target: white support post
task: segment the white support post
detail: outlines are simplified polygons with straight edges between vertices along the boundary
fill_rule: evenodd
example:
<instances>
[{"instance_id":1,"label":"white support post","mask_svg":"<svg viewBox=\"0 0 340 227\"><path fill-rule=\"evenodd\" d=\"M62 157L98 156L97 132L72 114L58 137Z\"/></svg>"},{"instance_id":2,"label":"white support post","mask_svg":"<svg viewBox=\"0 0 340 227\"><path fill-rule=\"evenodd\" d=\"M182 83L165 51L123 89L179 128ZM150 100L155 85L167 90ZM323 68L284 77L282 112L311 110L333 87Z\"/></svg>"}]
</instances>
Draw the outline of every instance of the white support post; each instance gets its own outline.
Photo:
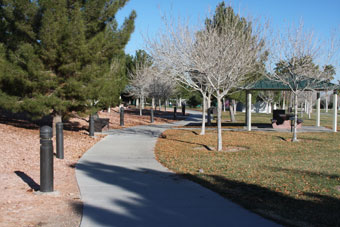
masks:
<instances>
[{"instance_id":1,"label":"white support post","mask_svg":"<svg viewBox=\"0 0 340 227\"><path fill-rule=\"evenodd\" d=\"M337 95L337 91L335 90L333 94L333 112L334 110L333 115L333 132L337 132L337 100L338 102L337 98L338 100Z\"/></svg>"},{"instance_id":2,"label":"white support post","mask_svg":"<svg viewBox=\"0 0 340 227\"><path fill-rule=\"evenodd\" d=\"M320 127L320 92L317 92L317 111L316 115L317 113L316 120L316 126L319 127Z\"/></svg>"},{"instance_id":3,"label":"white support post","mask_svg":"<svg viewBox=\"0 0 340 227\"><path fill-rule=\"evenodd\" d=\"M251 131L251 95L250 91L247 91L247 130L250 131Z\"/></svg>"},{"instance_id":4,"label":"white support post","mask_svg":"<svg viewBox=\"0 0 340 227\"><path fill-rule=\"evenodd\" d=\"M246 95L245 108L245 123L247 127L248 124L248 94L246 91Z\"/></svg>"}]
</instances>

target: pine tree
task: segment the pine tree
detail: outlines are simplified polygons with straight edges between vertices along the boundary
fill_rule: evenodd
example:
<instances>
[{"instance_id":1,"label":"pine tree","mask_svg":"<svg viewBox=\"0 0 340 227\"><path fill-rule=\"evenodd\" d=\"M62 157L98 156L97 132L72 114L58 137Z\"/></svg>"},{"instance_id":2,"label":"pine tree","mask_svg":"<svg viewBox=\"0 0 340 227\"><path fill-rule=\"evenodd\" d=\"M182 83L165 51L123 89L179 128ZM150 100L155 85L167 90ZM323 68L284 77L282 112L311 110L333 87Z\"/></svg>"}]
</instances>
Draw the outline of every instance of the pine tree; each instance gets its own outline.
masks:
<instances>
[{"instance_id":1,"label":"pine tree","mask_svg":"<svg viewBox=\"0 0 340 227\"><path fill-rule=\"evenodd\" d=\"M129 0L94 0L90 1L70 0L38 0L34 1L20 0L2 0L0 4L0 91L0 107L15 111L24 111L33 116L42 116L48 114L55 116L62 116L74 111L80 112L95 111L102 107L117 104L119 95L126 82L125 56L124 49L134 29L134 21L136 14L133 10L120 28L115 19L115 15Z\"/></svg>"}]
</instances>

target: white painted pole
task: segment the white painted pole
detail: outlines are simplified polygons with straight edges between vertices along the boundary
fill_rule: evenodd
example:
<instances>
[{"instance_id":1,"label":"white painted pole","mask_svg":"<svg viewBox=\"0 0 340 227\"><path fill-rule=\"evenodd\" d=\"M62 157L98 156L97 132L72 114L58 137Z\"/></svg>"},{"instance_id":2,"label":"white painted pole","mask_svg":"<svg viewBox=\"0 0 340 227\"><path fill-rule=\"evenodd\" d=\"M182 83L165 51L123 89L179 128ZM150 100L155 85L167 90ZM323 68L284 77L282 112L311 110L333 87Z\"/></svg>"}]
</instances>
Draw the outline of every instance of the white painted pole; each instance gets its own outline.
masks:
<instances>
[{"instance_id":1,"label":"white painted pole","mask_svg":"<svg viewBox=\"0 0 340 227\"><path fill-rule=\"evenodd\" d=\"M320 127L320 92L318 92L317 95L317 111L316 122L316 126L319 127Z\"/></svg>"},{"instance_id":2,"label":"white painted pole","mask_svg":"<svg viewBox=\"0 0 340 227\"><path fill-rule=\"evenodd\" d=\"M248 109L247 114L247 130L250 131L251 131L251 94L248 90L247 95L247 111Z\"/></svg>"},{"instance_id":3,"label":"white painted pole","mask_svg":"<svg viewBox=\"0 0 340 227\"><path fill-rule=\"evenodd\" d=\"M337 91L334 91L333 96L333 112L334 110L333 115L333 132L337 132L337 100L338 102L337 98L338 100L337 95Z\"/></svg>"}]
</instances>

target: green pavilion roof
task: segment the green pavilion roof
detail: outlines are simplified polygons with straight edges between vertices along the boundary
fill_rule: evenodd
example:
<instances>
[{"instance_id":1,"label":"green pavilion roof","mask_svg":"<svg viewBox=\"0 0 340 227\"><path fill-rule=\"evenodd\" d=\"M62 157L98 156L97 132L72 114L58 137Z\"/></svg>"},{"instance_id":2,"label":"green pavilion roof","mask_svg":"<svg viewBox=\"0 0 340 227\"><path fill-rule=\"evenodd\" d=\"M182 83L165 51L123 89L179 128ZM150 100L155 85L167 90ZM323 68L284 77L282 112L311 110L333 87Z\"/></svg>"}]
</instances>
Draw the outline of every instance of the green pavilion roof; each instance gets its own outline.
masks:
<instances>
[{"instance_id":1,"label":"green pavilion roof","mask_svg":"<svg viewBox=\"0 0 340 227\"><path fill-rule=\"evenodd\" d=\"M291 90L289 86L279 81L274 81L267 78L264 78L259 80L249 87L246 88L246 90ZM329 82L323 81L321 81L308 90L316 90L320 91L325 90L340 90L338 85ZM297 83L297 87L300 89L304 89L307 85L311 83L312 80L307 78L307 79L301 81Z\"/></svg>"}]
</instances>

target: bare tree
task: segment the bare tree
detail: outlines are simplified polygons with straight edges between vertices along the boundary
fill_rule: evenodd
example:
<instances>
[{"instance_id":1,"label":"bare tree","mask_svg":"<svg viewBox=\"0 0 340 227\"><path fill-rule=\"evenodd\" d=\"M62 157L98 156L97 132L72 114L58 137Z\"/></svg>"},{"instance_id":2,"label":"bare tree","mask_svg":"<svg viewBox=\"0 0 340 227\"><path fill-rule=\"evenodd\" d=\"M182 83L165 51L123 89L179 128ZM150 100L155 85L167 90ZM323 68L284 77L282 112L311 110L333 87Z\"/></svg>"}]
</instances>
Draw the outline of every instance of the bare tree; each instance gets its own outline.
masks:
<instances>
[{"instance_id":1,"label":"bare tree","mask_svg":"<svg viewBox=\"0 0 340 227\"><path fill-rule=\"evenodd\" d=\"M179 24L167 23L167 31L160 34L158 40L147 41L149 51L155 62L159 65L166 65L173 71L172 75L179 81L201 92L204 102L206 101L208 92L210 89L217 100L218 107L217 116L218 133L217 146L218 151L222 151L222 130L221 126L222 98L227 95L230 90L245 84L248 75L254 71L264 50L264 42L261 38L261 34L263 27L257 25L257 21L248 19L248 23L244 18L237 17L237 19L230 21L227 15L224 19L227 25L222 28L214 23L207 23L204 29L198 31L193 29L186 24ZM205 120L205 114L203 114L202 131Z\"/></svg>"},{"instance_id":2,"label":"bare tree","mask_svg":"<svg viewBox=\"0 0 340 227\"><path fill-rule=\"evenodd\" d=\"M148 89L151 82L152 68L151 64L145 63L137 63L135 69L129 73L130 81L129 85L130 85L127 91L132 95L136 96L135 97L140 99L139 110L140 108L140 114L142 117L142 111L144 107L144 101L145 97L147 97L149 91Z\"/></svg>"},{"instance_id":3,"label":"bare tree","mask_svg":"<svg viewBox=\"0 0 340 227\"><path fill-rule=\"evenodd\" d=\"M222 98L228 94L232 89L244 85L248 78L247 76L254 71L264 50L264 43L261 37L262 27L256 26L256 22L252 20L252 25L243 18L229 22L228 14L224 19L226 24L221 32L221 27L213 23L206 24L206 28L197 35L197 41L193 53L191 57L193 62L199 72L203 72L209 85L213 89L213 94L217 100L217 113L218 141L217 150L222 151L222 130L221 126Z\"/></svg>"},{"instance_id":4,"label":"bare tree","mask_svg":"<svg viewBox=\"0 0 340 227\"><path fill-rule=\"evenodd\" d=\"M320 42L311 31L306 31L302 22L300 22L299 26L291 26L284 32L277 37L275 44L270 56L271 61L268 62L268 67L272 73L266 74L271 80L279 81L288 86L294 97L295 114L293 140L291 141L297 141L297 129L296 131L297 121L298 97L305 91L314 89L321 86L327 79L324 72L322 71L316 63L326 61L328 65L338 49L338 46L334 46L334 40L330 41L331 47L327 48L324 43ZM276 62L276 66L273 70L271 66Z\"/></svg>"},{"instance_id":5,"label":"bare tree","mask_svg":"<svg viewBox=\"0 0 340 227\"><path fill-rule=\"evenodd\" d=\"M274 91L261 91L261 93L260 91L258 95L266 104L266 114L269 114L270 113L269 109L270 109L272 103L273 103L275 95Z\"/></svg>"},{"instance_id":6,"label":"bare tree","mask_svg":"<svg viewBox=\"0 0 340 227\"><path fill-rule=\"evenodd\" d=\"M313 106L316 100L317 96L316 92L312 91L306 91L308 92L304 92L303 96L305 97L305 101L307 105L306 106L306 112L308 116L308 119L311 119L312 109L313 111Z\"/></svg>"},{"instance_id":7,"label":"bare tree","mask_svg":"<svg viewBox=\"0 0 340 227\"><path fill-rule=\"evenodd\" d=\"M164 100L164 101L169 99L173 94L175 90L176 86L176 81L172 79L171 75L168 74L170 73L168 70L162 71L158 69L155 65L152 69L151 78L151 82L149 85L149 96L153 99Z\"/></svg>"},{"instance_id":8,"label":"bare tree","mask_svg":"<svg viewBox=\"0 0 340 227\"><path fill-rule=\"evenodd\" d=\"M159 32L158 39L152 39L146 38L147 48L155 63L160 70L167 71L167 75L173 80L178 82L179 85L184 85L200 92L203 97L203 103L202 126L201 135L205 135L205 129L206 105L209 94L211 94L211 89L207 84L206 75L198 71L193 65L191 57L196 41L196 34L198 30L189 26L187 20L185 23L178 19L178 24L164 17L165 30Z\"/></svg>"}]
</instances>

